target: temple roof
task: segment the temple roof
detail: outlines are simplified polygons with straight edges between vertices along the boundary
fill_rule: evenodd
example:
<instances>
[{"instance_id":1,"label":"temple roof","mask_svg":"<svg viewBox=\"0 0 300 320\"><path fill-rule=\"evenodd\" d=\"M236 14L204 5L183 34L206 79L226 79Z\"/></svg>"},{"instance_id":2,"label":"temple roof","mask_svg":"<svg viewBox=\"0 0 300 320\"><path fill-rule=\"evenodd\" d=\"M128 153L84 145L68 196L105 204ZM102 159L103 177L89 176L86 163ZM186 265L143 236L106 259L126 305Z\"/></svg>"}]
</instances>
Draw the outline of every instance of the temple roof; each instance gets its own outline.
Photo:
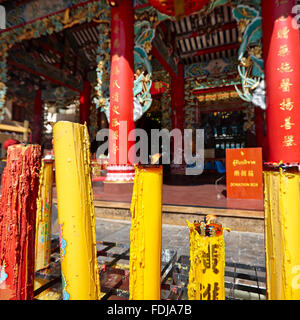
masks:
<instances>
[{"instance_id":1,"label":"temple roof","mask_svg":"<svg viewBox=\"0 0 300 320\"><path fill-rule=\"evenodd\" d=\"M39 86L50 91L63 87L67 93L63 91L64 95L78 94L83 88L83 79L95 80L96 58L99 35L96 22L91 22L76 25L60 32L34 39L23 41L17 44L10 50L8 60L9 76L8 89L16 93L30 96L30 89ZM230 6L223 6L215 9L208 17L199 13L188 16L176 21L168 21L159 26L157 33L162 32L166 34L160 44L166 43L166 53L168 58L168 49L173 46L173 54L187 66L191 66L195 63L209 63L209 61L226 58L228 63L237 56L237 51L239 47L238 39L239 37L237 25L232 15ZM11 6L29 1L27 0L5 1L0 0L0 3L6 3ZM159 65L153 57L153 67L156 71ZM162 53L162 46L157 47ZM53 99L57 98L54 94Z\"/></svg>"},{"instance_id":2,"label":"temple roof","mask_svg":"<svg viewBox=\"0 0 300 320\"><path fill-rule=\"evenodd\" d=\"M96 60L98 37L98 31L94 22L77 25L58 33L55 33L50 36L43 36L37 39L23 41L17 44L10 50L8 59L9 75L9 81L8 86L10 90L19 90L20 95L22 90L28 94L28 89L35 85L41 86L44 89L52 89L62 85L69 91L73 91L78 94L82 90L83 80L90 76L88 74L96 69Z\"/></svg>"},{"instance_id":3,"label":"temple roof","mask_svg":"<svg viewBox=\"0 0 300 320\"><path fill-rule=\"evenodd\" d=\"M237 51L239 46L238 39L238 31L237 24L232 15L231 7L227 6L216 8L209 16L204 16L199 13L185 17L172 23L172 30L175 34L175 44L179 51L180 56L185 65L197 62L202 62L222 58L228 58L233 56L237 56Z\"/></svg>"}]
</instances>

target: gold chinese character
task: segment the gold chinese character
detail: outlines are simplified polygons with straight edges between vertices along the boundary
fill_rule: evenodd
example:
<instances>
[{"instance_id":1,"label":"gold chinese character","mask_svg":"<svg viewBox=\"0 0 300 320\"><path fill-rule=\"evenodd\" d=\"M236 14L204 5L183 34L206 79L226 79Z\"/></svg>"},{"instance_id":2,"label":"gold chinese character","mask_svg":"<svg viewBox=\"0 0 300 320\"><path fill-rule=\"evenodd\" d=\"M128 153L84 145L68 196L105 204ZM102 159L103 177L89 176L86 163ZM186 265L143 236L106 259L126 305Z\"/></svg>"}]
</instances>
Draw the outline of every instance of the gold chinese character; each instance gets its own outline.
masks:
<instances>
[{"instance_id":1,"label":"gold chinese character","mask_svg":"<svg viewBox=\"0 0 300 320\"><path fill-rule=\"evenodd\" d=\"M113 119L112 123L112 127L116 127L121 125L120 124L117 120L118 119Z\"/></svg>"},{"instance_id":2,"label":"gold chinese character","mask_svg":"<svg viewBox=\"0 0 300 320\"><path fill-rule=\"evenodd\" d=\"M282 45L279 50L278 55L278 56L283 57L287 56L289 53L289 49L287 45Z\"/></svg>"},{"instance_id":3,"label":"gold chinese character","mask_svg":"<svg viewBox=\"0 0 300 320\"><path fill-rule=\"evenodd\" d=\"M120 58L118 54L114 54L112 58L112 62L118 62Z\"/></svg>"},{"instance_id":4,"label":"gold chinese character","mask_svg":"<svg viewBox=\"0 0 300 320\"><path fill-rule=\"evenodd\" d=\"M120 70L119 70L118 66L115 66L113 71L113 75L119 75L120 74Z\"/></svg>"},{"instance_id":5,"label":"gold chinese character","mask_svg":"<svg viewBox=\"0 0 300 320\"><path fill-rule=\"evenodd\" d=\"M246 170L242 170L241 172L241 176L244 177L248 176L247 175L247 171Z\"/></svg>"},{"instance_id":6,"label":"gold chinese character","mask_svg":"<svg viewBox=\"0 0 300 320\"><path fill-rule=\"evenodd\" d=\"M286 136L284 138L283 144L285 147L289 147L296 146L296 144L294 140L294 136L290 135Z\"/></svg>"},{"instance_id":7,"label":"gold chinese character","mask_svg":"<svg viewBox=\"0 0 300 320\"><path fill-rule=\"evenodd\" d=\"M113 18L115 21L119 21L120 20L119 13L115 13L113 17Z\"/></svg>"},{"instance_id":8,"label":"gold chinese character","mask_svg":"<svg viewBox=\"0 0 300 320\"><path fill-rule=\"evenodd\" d=\"M117 49L120 48L120 44L119 39L115 39L113 45L113 47Z\"/></svg>"},{"instance_id":9,"label":"gold chinese character","mask_svg":"<svg viewBox=\"0 0 300 320\"><path fill-rule=\"evenodd\" d=\"M286 25L285 27L279 30L277 36L278 39L288 39L288 36L290 31L288 27Z\"/></svg>"},{"instance_id":10,"label":"gold chinese character","mask_svg":"<svg viewBox=\"0 0 300 320\"><path fill-rule=\"evenodd\" d=\"M115 144L114 143L113 150L113 154L116 155L116 153L119 149L117 145Z\"/></svg>"},{"instance_id":11,"label":"gold chinese character","mask_svg":"<svg viewBox=\"0 0 300 320\"><path fill-rule=\"evenodd\" d=\"M289 78L285 78L287 79L282 79L280 87L281 88L283 92L289 92L290 90L291 85L292 87L292 83L291 83Z\"/></svg>"},{"instance_id":12,"label":"gold chinese character","mask_svg":"<svg viewBox=\"0 0 300 320\"><path fill-rule=\"evenodd\" d=\"M119 87L117 80L114 80L113 85L114 89L116 86L119 90L120 89L120 85Z\"/></svg>"},{"instance_id":13,"label":"gold chinese character","mask_svg":"<svg viewBox=\"0 0 300 320\"><path fill-rule=\"evenodd\" d=\"M277 70L282 73L289 73L293 72L293 70L288 62L284 62L286 63L281 63L281 65Z\"/></svg>"},{"instance_id":14,"label":"gold chinese character","mask_svg":"<svg viewBox=\"0 0 300 320\"><path fill-rule=\"evenodd\" d=\"M118 34L119 32L119 26L116 25L114 28L113 32L115 33L113 34Z\"/></svg>"},{"instance_id":15,"label":"gold chinese character","mask_svg":"<svg viewBox=\"0 0 300 320\"><path fill-rule=\"evenodd\" d=\"M115 102L119 102L119 93L117 92L113 94L113 101ZM117 107L118 109L118 106Z\"/></svg>"},{"instance_id":16,"label":"gold chinese character","mask_svg":"<svg viewBox=\"0 0 300 320\"><path fill-rule=\"evenodd\" d=\"M283 102L280 104L281 108L279 109L286 111L291 111L294 107L294 102L290 99L292 98L286 98L288 99L283 99Z\"/></svg>"},{"instance_id":17,"label":"gold chinese character","mask_svg":"<svg viewBox=\"0 0 300 320\"><path fill-rule=\"evenodd\" d=\"M119 133L116 131L114 131L114 139L117 140L119 139Z\"/></svg>"},{"instance_id":18,"label":"gold chinese character","mask_svg":"<svg viewBox=\"0 0 300 320\"><path fill-rule=\"evenodd\" d=\"M234 176L237 177L241 176L240 175L240 171L236 170L234 172Z\"/></svg>"},{"instance_id":19,"label":"gold chinese character","mask_svg":"<svg viewBox=\"0 0 300 320\"><path fill-rule=\"evenodd\" d=\"M119 115L121 113L118 112L119 108L119 106L118 105L114 105L112 108L112 110L114 113Z\"/></svg>"},{"instance_id":20,"label":"gold chinese character","mask_svg":"<svg viewBox=\"0 0 300 320\"><path fill-rule=\"evenodd\" d=\"M249 170L248 173L249 178L250 177L254 177L254 171L253 170Z\"/></svg>"},{"instance_id":21,"label":"gold chinese character","mask_svg":"<svg viewBox=\"0 0 300 320\"><path fill-rule=\"evenodd\" d=\"M286 129L287 130L291 130L293 125L296 125L293 123L291 123L291 117L286 118L284 121L286 122L282 125L281 126L281 127Z\"/></svg>"}]
</instances>

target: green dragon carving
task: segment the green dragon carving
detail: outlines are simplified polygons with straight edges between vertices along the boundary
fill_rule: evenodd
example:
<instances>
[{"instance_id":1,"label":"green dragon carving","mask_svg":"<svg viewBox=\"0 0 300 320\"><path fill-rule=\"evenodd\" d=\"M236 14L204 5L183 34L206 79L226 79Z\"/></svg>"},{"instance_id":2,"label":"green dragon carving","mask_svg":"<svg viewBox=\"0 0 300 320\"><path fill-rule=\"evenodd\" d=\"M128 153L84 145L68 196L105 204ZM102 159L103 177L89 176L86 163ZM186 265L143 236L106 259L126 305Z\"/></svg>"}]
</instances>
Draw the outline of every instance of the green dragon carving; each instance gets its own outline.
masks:
<instances>
[{"instance_id":1,"label":"green dragon carving","mask_svg":"<svg viewBox=\"0 0 300 320\"><path fill-rule=\"evenodd\" d=\"M238 23L239 30L242 35L242 41L238 53L238 58L240 63L238 67L238 71L242 81L242 91L235 87L240 97L245 101L250 102L264 109L266 108L265 99L264 63L262 56L262 21L260 9L260 1L254 2L251 7L245 4L237 5L233 10L233 16Z\"/></svg>"},{"instance_id":2,"label":"green dragon carving","mask_svg":"<svg viewBox=\"0 0 300 320\"><path fill-rule=\"evenodd\" d=\"M203 10L208 14L218 7L231 4L233 16L237 22L241 37L240 39L241 45L239 49L238 56L239 63L238 70L242 84L242 90L239 90L236 85L236 89L242 100L252 103L264 109L266 108L265 101L264 62L262 58L262 29L261 6L261 0L211 0Z\"/></svg>"}]
</instances>

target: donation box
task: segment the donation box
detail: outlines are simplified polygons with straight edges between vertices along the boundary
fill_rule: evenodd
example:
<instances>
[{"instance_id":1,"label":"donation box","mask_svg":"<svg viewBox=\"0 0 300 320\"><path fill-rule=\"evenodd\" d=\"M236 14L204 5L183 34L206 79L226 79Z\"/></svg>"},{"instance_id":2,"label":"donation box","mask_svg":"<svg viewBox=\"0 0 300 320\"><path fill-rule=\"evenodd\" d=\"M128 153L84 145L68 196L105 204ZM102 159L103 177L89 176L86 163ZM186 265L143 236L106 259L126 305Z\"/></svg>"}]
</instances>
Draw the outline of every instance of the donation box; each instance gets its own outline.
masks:
<instances>
[{"instance_id":1,"label":"donation box","mask_svg":"<svg viewBox=\"0 0 300 320\"><path fill-rule=\"evenodd\" d=\"M227 194L227 198L236 199L256 199L263 200L263 175L262 152L262 148L245 148L243 149L226 149L226 172Z\"/></svg>"}]
</instances>

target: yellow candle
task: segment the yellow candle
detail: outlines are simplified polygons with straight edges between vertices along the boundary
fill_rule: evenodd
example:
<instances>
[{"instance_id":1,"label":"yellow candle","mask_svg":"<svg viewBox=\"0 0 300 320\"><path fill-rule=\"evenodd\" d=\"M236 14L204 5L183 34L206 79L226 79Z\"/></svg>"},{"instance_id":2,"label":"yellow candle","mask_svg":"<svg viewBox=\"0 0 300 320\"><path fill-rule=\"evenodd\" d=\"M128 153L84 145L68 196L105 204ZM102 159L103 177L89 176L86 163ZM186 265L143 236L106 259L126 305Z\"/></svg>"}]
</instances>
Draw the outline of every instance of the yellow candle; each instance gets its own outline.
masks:
<instances>
[{"instance_id":1,"label":"yellow candle","mask_svg":"<svg viewBox=\"0 0 300 320\"><path fill-rule=\"evenodd\" d=\"M37 271L46 268L50 264L51 248L51 226L52 204L53 171L53 160L47 160L43 159L41 163L41 167L39 175L39 192L37 201L36 224L35 256L35 271ZM47 280L35 277L34 286L35 290L39 288L47 282ZM37 299L42 300L48 300L51 294L50 290L46 290L36 297Z\"/></svg>"},{"instance_id":2,"label":"yellow candle","mask_svg":"<svg viewBox=\"0 0 300 320\"><path fill-rule=\"evenodd\" d=\"M271 300L300 300L300 252L299 248L300 240L300 203L299 180L299 173L294 173L284 172L281 168L279 172L269 171L264 171L265 193L265 235L267 282L267 298Z\"/></svg>"},{"instance_id":3,"label":"yellow candle","mask_svg":"<svg viewBox=\"0 0 300 320\"><path fill-rule=\"evenodd\" d=\"M91 179L90 152L89 134L86 126L75 123L61 121L55 124L53 132L54 142L56 185L57 190L58 216L60 239L61 264L63 287L63 299L68 300L96 300L100 299L100 289L99 272L97 264L96 235L95 217Z\"/></svg>"},{"instance_id":4,"label":"yellow candle","mask_svg":"<svg viewBox=\"0 0 300 320\"><path fill-rule=\"evenodd\" d=\"M50 263L51 247L51 226L52 204L52 197L53 175L53 160L46 160L42 159L42 165L40 171L40 176L39 193L37 202L36 225L35 257L35 271L45 268Z\"/></svg>"},{"instance_id":5,"label":"yellow candle","mask_svg":"<svg viewBox=\"0 0 300 320\"><path fill-rule=\"evenodd\" d=\"M130 237L130 275L129 288L131 300L160 300L160 291L161 285L160 281L161 271L161 248L162 226L162 166L135 166L135 176L134 187L131 206L131 211L132 215Z\"/></svg>"},{"instance_id":6,"label":"yellow candle","mask_svg":"<svg viewBox=\"0 0 300 320\"><path fill-rule=\"evenodd\" d=\"M225 300L225 250L224 235L223 230L221 235L208 237L200 235L196 229L194 224L187 221L189 229L190 241L190 269L189 273L188 296L188 300Z\"/></svg>"}]
</instances>

